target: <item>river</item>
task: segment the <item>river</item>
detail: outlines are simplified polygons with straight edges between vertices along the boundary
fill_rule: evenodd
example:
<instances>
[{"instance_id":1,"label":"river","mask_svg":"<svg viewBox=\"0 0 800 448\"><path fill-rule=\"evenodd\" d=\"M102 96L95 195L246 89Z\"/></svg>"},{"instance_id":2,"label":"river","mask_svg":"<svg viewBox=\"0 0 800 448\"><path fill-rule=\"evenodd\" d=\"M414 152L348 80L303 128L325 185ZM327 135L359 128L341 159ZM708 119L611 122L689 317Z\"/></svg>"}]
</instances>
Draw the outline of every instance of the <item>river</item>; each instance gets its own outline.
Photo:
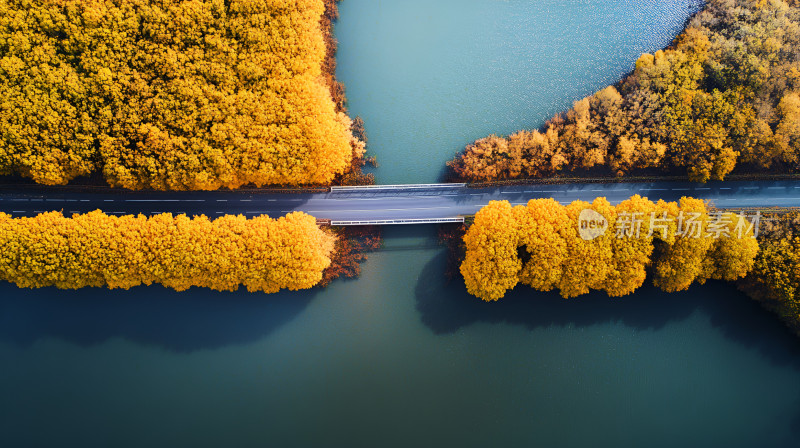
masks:
<instances>
[{"instance_id":1,"label":"river","mask_svg":"<svg viewBox=\"0 0 800 448\"><path fill-rule=\"evenodd\" d=\"M466 294L460 282L446 283L444 251L436 245L434 227L389 228L384 249L370 256L358 280L334 282L328 289L266 295L195 290L179 293L156 286L119 291L22 290L0 283L0 443L1 447L40 446L113 447L140 446L275 446L407 447L412 446L789 447L800 435L800 342L771 315L727 284L713 282L678 294L665 294L649 288L619 300L596 294L570 300L519 288L497 303L485 304ZM336 33L340 42L339 78L346 83L351 113L364 116L372 150L381 164L375 171L380 183L436 182L444 162L471 139L540 125L548 116L629 71L639 53L664 47L680 29L689 12L687 0L526 0L344 0Z\"/></svg>"}]
</instances>

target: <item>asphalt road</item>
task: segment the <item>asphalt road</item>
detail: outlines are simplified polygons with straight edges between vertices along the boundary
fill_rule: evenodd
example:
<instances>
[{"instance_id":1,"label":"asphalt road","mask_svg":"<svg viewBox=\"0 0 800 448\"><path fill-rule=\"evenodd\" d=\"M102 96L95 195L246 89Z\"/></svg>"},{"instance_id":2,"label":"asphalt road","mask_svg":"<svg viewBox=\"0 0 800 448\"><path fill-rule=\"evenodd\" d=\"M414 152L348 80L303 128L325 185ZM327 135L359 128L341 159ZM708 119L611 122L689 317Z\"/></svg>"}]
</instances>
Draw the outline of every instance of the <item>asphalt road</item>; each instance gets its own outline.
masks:
<instances>
[{"instance_id":1,"label":"asphalt road","mask_svg":"<svg viewBox=\"0 0 800 448\"><path fill-rule=\"evenodd\" d=\"M662 199L672 201L688 196L711 200L719 208L757 207L800 207L800 181L727 181L702 184L682 182L579 184L510 186L478 189L462 187L430 188L413 188L394 190L368 190L307 194L280 194L257 191L173 192L131 192L106 189L90 192L68 187L53 188L12 186L0 187L0 211L16 216L32 216L47 211L62 211L67 215L100 209L108 214L154 214L165 213L214 216L230 214L281 216L293 211L303 211L320 219L345 220L433 219L472 215L491 200L507 200L513 204L525 204L529 199L551 197L565 204L577 200L591 201L597 197L605 197L612 203L618 203L637 193L653 200Z\"/></svg>"}]
</instances>

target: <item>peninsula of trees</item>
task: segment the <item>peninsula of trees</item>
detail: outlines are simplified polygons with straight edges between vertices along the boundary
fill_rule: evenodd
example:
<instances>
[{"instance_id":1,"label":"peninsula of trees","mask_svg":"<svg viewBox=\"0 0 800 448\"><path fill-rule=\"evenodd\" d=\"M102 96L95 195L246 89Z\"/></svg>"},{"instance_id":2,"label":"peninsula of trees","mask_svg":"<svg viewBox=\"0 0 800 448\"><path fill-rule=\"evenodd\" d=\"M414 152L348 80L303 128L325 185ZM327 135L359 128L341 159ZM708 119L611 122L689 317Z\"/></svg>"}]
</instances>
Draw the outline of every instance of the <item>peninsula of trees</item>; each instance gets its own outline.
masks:
<instances>
[{"instance_id":1,"label":"peninsula of trees","mask_svg":"<svg viewBox=\"0 0 800 448\"><path fill-rule=\"evenodd\" d=\"M350 167L355 149L363 151L363 145L354 144L350 120L332 98L331 88L341 87L322 73L323 65L331 65L321 23L330 23L323 0L73 0L8 0L0 2L0 174L19 174L44 184L63 184L76 177L100 171L110 185L134 189L192 190L271 185L326 184Z\"/></svg>"},{"instance_id":2,"label":"peninsula of trees","mask_svg":"<svg viewBox=\"0 0 800 448\"><path fill-rule=\"evenodd\" d=\"M703 283L709 279L736 280L745 276L752 268L759 249L752 224L731 213L721 213L711 218L703 200L684 197L679 203L659 201L654 203L637 195L615 206L602 197L590 203L578 200L564 207L553 199L538 199L513 207L506 201L493 201L479 211L464 237L466 253L460 269L469 292L486 301L498 300L509 290L521 283L540 291L559 290L563 297L568 298L588 293L592 289L605 291L609 296L616 297L630 294L640 287L650 272L655 286L669 292L686 290L693 282ZM579 232L579 218L583 210L590 210L606 219L607 229L602 235L590 240L583 239Z\"/></svg>"},{"instance_id":3,"label":"peninsula of trees","mask_svg":"<svg viewBox=\"0 0 800 448\"><path fill-rule=\"evenodd\" d=\"M223 216L212 221L204 216L189 218L184 215L159 214L148 218L142 215L110 216L97 211L65 218L60 212L44 213L32 218L14 218L0 212L0 278L25 288L55 287L66 289L89 287L128 288L156 283L182 291L194 286L234 292L242 285L252 292L274 293L282 289L296 290L311 288L323 280L323 271L330 266L335 237L319 228L314 217L298 212L274 220L264 216L248 219L242 216Z\"/></svg>"},{"instance_id":4,"label":"peninsula of trees","mask_svg":"<svg viewBox=\"0 0 800 448\"><path fill-rule=\"evenodd\" d=\"M775 171L792 172L800 168L800 0L708 0L704 10L697 14L668 49L640 56L633 72L625 79L575 103L572 109L551 119L542 130L520 131L506 138L493 136L478 140L448 164L455 178L467 181L487 181L585 173L622 176L634 173L655 172L684 173L693 181L721 180L739 165L739 171Z\"/></svg>"}]
</instances>

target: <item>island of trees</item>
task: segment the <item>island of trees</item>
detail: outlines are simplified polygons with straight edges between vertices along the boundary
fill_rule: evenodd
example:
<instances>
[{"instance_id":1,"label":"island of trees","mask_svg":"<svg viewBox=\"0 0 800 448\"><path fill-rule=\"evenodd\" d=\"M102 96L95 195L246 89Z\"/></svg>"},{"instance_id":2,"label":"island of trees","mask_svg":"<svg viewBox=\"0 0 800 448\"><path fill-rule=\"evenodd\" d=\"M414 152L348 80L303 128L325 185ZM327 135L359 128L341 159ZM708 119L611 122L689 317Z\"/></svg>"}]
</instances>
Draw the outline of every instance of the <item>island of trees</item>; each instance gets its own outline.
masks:
<instances>
[{"instance_id":1,"label":"island of trees","mask_svg":"<svg viewBox=\"0 0 800 448\"><path fill-rule=\"evenodd\" d=\"M743 277L752 269L759 247L753 235L754 224L731 213L718 213L712 219L703 200L684 197L679 203L659 201L655 203L637 195L613 207L605 198L598 198L592 203L577 201L565 206L552 199L534 199L525 206L512 206L506 201L493 201L479 211L464 237L466 252L460 269L469 292L487 301L498 300L510 289L521 283L540 291L559 290L563 297L568 298L588 293L592 289L605 291L609 296L618 297L632 293L643 284L649 271L655 285L668 292L686 290L693 282L703 283L710 279L735 280ZM579 234L579 218L583 210L591 210L606 219L607 229L602 235L588 241Z\"/></svg>"},{"instance_id":2,"label":"island of trees","mask_svg":"<svg viewBox=\"0 0 800 448\"><path fill-rule=\"evenodd\" d=\"M159 284L182 291L194 286L232 292L243 285L248 291L273 293L283 289L295 290L311 288L323 280L323 271L330 266L336 237L317 226L316 219L299 211L274 220L265 216L248 219L242 216L223 216L212 221L204 216L190 218L184 215L163 214L152 216L110 216L97 211L65 218L60 212L44 213L32 218L14 218L0 212L0 278L25 288L56 287L64 289L76 289L86 287L129 288L139 285Z\"/></svg>"},{"instance_id":3,"label":"island of trees","mask_svg":"<svg viewBox=\"0 0 800 448\"><path fill-rule=\"evenodd\" d=\"M333 77L333 47L329 29L336 5L334 0L213 0L191 1L165 0L74 0L11 0L0 3L0 174L19 174L49 185L65 183L74 178L100 172L111 185L134 189L194 190L271 185L327 184L350 168L354 155L363 155L364 146L351 135L351 121L343 111L341 87Z\"/></svg>"},{"instance_id":4,"label":"island of trees","mask_svg":"<svg viewBox=\"0 0 800 448\"><path fill-rule=\"evenodd\" d=\"M679 203L659 201L655 203L636 195L614 207L601 197L590 203L577 201L565 206L551 199L537 199L513 208L507 201L493 201L477 213L473 223L465 232L461 247L453 243L453 235L445 235L460 264L460 272L470 293L486 301L497 301L509 290L522 283L538 291L558 290L564 298L576 297L592 290L602 290L612 297L624 296L637 290L650 277L654 285L668 292L684 291L696 282L701 284L711 279L734 281L740 289L775 313L800 336L800 212L767 214L758 226L751 217L720 211L710 212L704 201L684 197ZM581 237L578 224L581 210L594 210L607 220L607 228L602 236L588 241Z\"/></svg>"},{"instance_id":5,"label":"island of trees","mask_svg":"<svg viewBox=\"0 0 800 448\"><path fill-rule=\"evenodd\" d=\"M669 48L639 57L633 72L623 80L575 103L572 109L549 120L542 130L520 131L507 137L490 136L476 141L448 164L455 179L469 181L486 181L553 176L567 173L618 176L646 173L684 173L693 181L721 180L735 169L744 172L794 172L800 165L800 0L708 0L704 10L697 14Z\"/></svg>"}]
</instances>

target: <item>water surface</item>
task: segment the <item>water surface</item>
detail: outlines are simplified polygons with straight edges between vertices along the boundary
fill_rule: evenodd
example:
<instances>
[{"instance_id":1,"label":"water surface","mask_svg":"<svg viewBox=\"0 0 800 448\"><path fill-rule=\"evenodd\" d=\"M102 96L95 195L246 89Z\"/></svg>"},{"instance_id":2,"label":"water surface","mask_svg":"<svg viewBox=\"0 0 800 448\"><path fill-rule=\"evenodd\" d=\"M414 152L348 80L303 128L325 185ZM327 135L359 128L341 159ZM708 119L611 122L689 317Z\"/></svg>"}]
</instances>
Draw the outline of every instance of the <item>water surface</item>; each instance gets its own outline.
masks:
<instances>
[{"instance_id":1,"label":"water surface","mask_svg":"<svg viewBox=\"0 0 800 448\"><path fill-rule=\"evenodd\" d=\"M385 250L370 257L359 280L334 282L328 289L270 295L192 290L180 293L153 286L121 291L22 290L0 283L0 447L54 446L97 447L254 446L407 447L411 446L788 447L800 436L800 343L773 318L729 285L714 283L672 296L650 289L620 300L596 294L569 301L520 288L499 303L485 304L467 295L461 284L444 280L445 259L430 226L388 229ZM380 158L379 179L383 182L435 181L443 162L472 138L537 125L552 113L624 74L641 51L650 51L670 41L687 15L684 1L537 0L523 1L468 0L344 0L337 35L341 41L340 76L347 84L352 111L366 117L371 147Z\"/></svg>"},{"instance_id":2,"label":"water surface","mask_svg":"<svg viewBox=\"0 0 800 448\"><path fill-rule=\"evenodd\" d=\"M388 231L387 250L370 257L360 280L334 283L328 290L263 296L195 290L181 294L158 287L135 288L127 292L22 290L2 284L0 293L0 446L17 446L421 446L664 446L789 447L800 433L800 351L796 340L770 315L727 285L713 284L673 296L650 290L616 301L599 294L568 301L520 288L497 304L484 304L467 295L462 286L443 282L444 256L432 248L433 229Z\"/></svg>"},{"instance_id":3,"label":"water surface","mask_svg":"<svg viewBox=\"0 0 800 448\"><path fill-rule=\"evenodd\" d=\"M644 52L653 52L668 45L682 29L687 18L701 3L696 0L343 0L336 35L339 42L337 76L346 86L350 113L364 117L372 154L376 154L381 167L375 172L380 183L422 183L439 181L444 163L471 142L491 134L508 134L517 130L537 128L556 113L569 109L574 101L615 82L632 69L637 58Z\"/></svg>"}]
</instances>

